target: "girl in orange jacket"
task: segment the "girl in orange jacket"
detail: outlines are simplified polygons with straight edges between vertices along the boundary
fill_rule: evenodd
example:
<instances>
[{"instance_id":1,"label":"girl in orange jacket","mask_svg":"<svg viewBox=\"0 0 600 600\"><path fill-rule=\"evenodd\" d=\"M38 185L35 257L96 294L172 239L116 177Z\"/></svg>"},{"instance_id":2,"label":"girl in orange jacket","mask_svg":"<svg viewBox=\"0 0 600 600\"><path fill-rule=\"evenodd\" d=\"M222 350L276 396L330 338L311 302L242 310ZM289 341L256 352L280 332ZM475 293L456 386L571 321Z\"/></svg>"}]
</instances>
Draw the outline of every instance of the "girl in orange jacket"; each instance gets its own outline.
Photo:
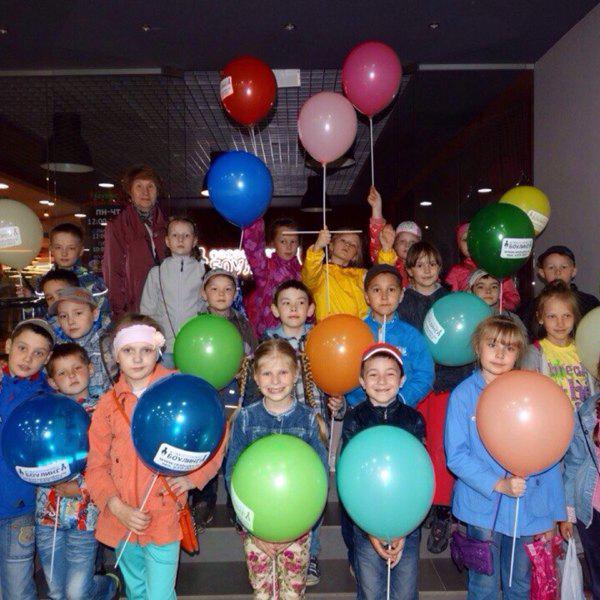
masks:
<instances>
[{"instance_id":1,"label":"girl in orange jacket","mask_svg":"<svg viewBox=\"0 0 600 600\"><path fill-rule=\"evenodd\" d=\"M120 376L114 387L102 396L93 417L89 432L90 449L87 464L86 479L92 499L100 510L96 532L99 541L120 551L129 532L131 537L121 557L120 566L125 582L128 598L138 600L170 600L175 598L175 581L178 567L181 532L178 515L178 506L157 480L146 502L144 510L138 509L154 478L154 474L138 457L133 444L130 427L118 405L122 407L130 420L138 398L150 384L172 372L158 364L159 351L166 340L155 321L146 316L129 314L122 318L115 328L113 340L113 355L120 368ZM186 475L167 478L167 482L181 503L187 502L187 491L195 487L202 488L218 471L221 465L225 443L221 445L215 456L200 468Z\"/></svg>"}]
</instances>

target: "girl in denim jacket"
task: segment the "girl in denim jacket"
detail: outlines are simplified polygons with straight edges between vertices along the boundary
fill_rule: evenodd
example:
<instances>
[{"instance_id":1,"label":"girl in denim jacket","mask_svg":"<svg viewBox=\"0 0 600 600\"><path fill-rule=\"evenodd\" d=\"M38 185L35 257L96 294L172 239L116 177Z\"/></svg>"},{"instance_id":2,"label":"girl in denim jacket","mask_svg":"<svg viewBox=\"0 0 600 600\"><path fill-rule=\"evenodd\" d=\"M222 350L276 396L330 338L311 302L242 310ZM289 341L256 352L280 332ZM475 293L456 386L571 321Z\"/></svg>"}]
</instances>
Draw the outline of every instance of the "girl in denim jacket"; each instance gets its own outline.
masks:
<instances>
[{"instance_id":1,"label":"girl in denim jacket","mask_svg":"<svg viewBox=\"0 0 600 600\"><path fill-rule=\"evenodd\" d=\"M274 433L293 435L307 442L317 453L327 470L327 453L326 449L327 431L322 418L307 405L297 402L292 394L298 374L298 365L295 351L287 341L280 339L270 339L259 346L254 355L254 378L263 396L263 400L240 409L233 423L226 463L226 482L230 489L233 470L238 458L245 448L258 439ZM247 532L242 532L243 540L250 580L256 600L267 600L271 598L274 586L279 590L279 597L291 600L304 597L309 560L310 532L291 542L281 543L270 543L255 537ZM273 581L274 574L277 581Z\"/></svg>"}]
</instances>

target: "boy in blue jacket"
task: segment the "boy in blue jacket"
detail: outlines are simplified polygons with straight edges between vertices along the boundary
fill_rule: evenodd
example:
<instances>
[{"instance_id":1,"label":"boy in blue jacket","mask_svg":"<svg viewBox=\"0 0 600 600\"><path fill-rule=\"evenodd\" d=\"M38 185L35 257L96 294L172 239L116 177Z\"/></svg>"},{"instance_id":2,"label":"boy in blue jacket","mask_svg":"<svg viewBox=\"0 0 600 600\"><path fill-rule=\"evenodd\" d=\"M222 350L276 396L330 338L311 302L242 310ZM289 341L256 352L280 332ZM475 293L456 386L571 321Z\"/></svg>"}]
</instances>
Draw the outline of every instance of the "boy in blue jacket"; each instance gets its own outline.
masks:
<instances>
[{"instance_id":1,"label":"boy in blue jacket","mask_svg":"<svg viewBox=\"0 0 600 600\"><path fill-rule=\"evenodd\" d=\"M0 454L0 545L0 590L4 599L35 600L37 596L33 577L34 569L34 533L35 487L21 480ZM49 359L54 343L54 335L51 326L41 319L29 319L18 324L6 344L8 360L0 375L0 439L7 419L15 408L37 394L52 391L42 370Z\"/></svg>"}]
</instances>

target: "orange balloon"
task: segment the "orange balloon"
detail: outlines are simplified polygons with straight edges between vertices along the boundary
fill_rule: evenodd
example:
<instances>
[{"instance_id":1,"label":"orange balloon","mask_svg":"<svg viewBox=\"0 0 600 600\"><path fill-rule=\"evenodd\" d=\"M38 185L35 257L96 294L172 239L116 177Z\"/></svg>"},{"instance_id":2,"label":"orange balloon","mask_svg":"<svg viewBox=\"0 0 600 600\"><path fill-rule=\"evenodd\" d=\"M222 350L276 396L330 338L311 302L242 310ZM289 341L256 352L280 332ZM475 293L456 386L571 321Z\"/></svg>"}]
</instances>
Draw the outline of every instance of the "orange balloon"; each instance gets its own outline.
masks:
<instances>
[{"instance_id":1,"label":"orange balloon","mask_svg":"<svg viewBox=\"0 0 600 600\"><path fill-rule=\"evenodd\" d=\"M362 354L369 345L374 343L374 337L368 325L358 318L348 314L336 314L326 318L311 329L307 337L306 353L310 362L313 378L316 385L328 395L337 396L347 393L358 386Z\"/></svg>"},{"instance_id":2,"label":"orange balloon","mask_svg":"<svg viewBox=\"0 0 600 600\"><path fill-rule=\"evenodd\" d=\"M477 403L476 416L477 429L484 445L493 458L511 474L523 477L546 470L562 458L571 442L574 426L574 412L571 402L561 388L547 376L534 372L514 370L500 376L485 388Z\"/></svg>"}]
</instances>

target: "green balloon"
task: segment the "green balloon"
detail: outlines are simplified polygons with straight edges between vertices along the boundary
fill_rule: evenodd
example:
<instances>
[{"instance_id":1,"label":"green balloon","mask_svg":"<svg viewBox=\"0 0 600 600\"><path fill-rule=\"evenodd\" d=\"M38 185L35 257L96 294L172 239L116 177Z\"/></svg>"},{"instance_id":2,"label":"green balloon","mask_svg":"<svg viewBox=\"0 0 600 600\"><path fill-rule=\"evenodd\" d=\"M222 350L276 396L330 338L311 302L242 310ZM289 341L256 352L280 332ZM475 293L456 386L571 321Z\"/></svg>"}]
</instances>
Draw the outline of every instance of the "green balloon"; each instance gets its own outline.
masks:
<instances>
[{"instance_id":1,"label":"green balloon","mask_svg":"<svg viewBox=\"0 0 600 600\"><path fill-rule=\"evenodd\" d=\"M311 529L323 512L327 497L328 477L322 462L313 448L301 439L285 434L272 434L257 440L245 449L239 457L232 474L231 497L236 514L241 524L256 537L269 542L283 542L295 540Z\"/></svg>"},{"instance_id":2,"label":"green balloon","mask_svg":"<svg viewBox=\"0 0 600 600\"><path fill-rule=\"evenodd\" d=\"M177 368L183 373L191 374L203 379L218 389L222 388L232 381L240 366L244 353L243 342L240 334L236 327L225 318L217 315L203 314L190 319L182 326L176 337L174 345L174 361Z\"/></svg>"},{"instance_id":3,"label":"green balloon","mask_svg":"<svg viewBox=\"0 0 600 600\"><path fill-rule=\"evenodd\" d=\"M528 259L532 251L534 238L534 229L531 221L525 212L511 204L501 204L497 203L485 206L475 216L469 226L467 241L470 256L477 266L498 278L503 278L517 271Z\"/></svg>"}]
</instances>

